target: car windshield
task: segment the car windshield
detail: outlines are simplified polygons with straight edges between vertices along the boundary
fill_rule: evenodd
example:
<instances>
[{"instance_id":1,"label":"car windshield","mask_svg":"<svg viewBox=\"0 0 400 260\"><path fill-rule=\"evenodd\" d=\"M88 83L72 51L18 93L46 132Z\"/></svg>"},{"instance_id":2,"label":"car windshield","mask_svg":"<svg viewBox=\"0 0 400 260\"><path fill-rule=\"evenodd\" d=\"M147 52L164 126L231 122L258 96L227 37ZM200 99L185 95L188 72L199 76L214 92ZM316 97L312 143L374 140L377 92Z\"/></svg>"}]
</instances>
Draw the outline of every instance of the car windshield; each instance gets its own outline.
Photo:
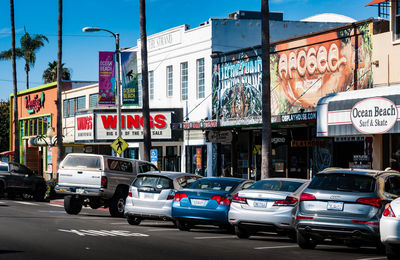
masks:
<instances>
[{"instance_id":1,"label":"car windshield","mask_svg":"<svg viewBox=\"0 0 400 260\"><path fill-rule=\"evenodd\" d=\"M293 181L279 180L262 180L255 183L247 189L265 190L272 191L292 192L294 192L304 183L300 182Z\"/></svg>"},{"instance_id":2,"label":"car windshield","mask_svg":"<svg viewBox=\"0 0 400 260\"><path fill-rule=\"evenodd\" d=\"M375 188L375 180L373 177L361 175L354 174L336 173L330 173L328 174L319 174L315 176L308 187L310 189L315 189L335 191L358 192L374 192Z\"/></svg>"},{"instance_id":3,"label":"car windshield","mask_svg":"<svg viewBox=\"0 0 400 260\"><path fill-rule=\"evenodd\" d=\"M213 179L215 178L209 179L204 179L204 178L195 182L187 188L194 189L211 190L232 192L237 186L238 186L239 182L234 180L218 179Z\"/></svg>"},{"instance_id":4,"label":"car windshield","mask_svg":"<svg viewBox=\"0 0 400 260\"><path fill-rule=\"evenodd\" d=\"M0 167L0 171L8 171L8 164L1 164Z\"/></svg>"},{"instance_id":5,"label":"car windshield","mask_svg":"<svg viewBox=\"0 0 400 260\"><path fill-rule=\"evenodd\" d=\"M149 188L152 190L173 189L173 183L171 179L165 177L159 176L140 176L135 179L135 180L132 185L135 187L140 188Z\"/></svg>"},{"instance_id":6,"label":"car windshield","mask_svg":"<svg viewBox=\"0 0 400 260\"><path fill-rule=\"evenodd\" d=\"M101 167L101 162L100 157L94 156L85 156L79 155L81 156L70 156L65 159L63 163L63 166L66 167L70 167L87 168L91 168L100 169Z\"/></svg>"}]
</instances>

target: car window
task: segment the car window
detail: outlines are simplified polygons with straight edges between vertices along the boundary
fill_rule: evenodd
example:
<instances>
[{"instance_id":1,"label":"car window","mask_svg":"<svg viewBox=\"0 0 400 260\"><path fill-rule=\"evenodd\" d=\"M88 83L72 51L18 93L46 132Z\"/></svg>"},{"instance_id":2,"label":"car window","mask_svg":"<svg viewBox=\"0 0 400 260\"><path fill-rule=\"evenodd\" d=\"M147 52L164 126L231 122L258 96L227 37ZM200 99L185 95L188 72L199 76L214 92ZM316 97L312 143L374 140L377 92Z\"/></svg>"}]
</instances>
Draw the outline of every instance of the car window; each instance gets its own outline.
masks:
<instances>
[{"instance_id":1,"label":"car window","mask_svg":"<svg viewBox=\"0 0 400 260\"><path fill-rule=\"evenodd\" d=\"M300 182L293 181L279 180L260 180L249 187L248 189L267 190L273 191L294 192L304 183Z\"/></svg>"},{"instance_id":2,"label":"car window","mask_svg":"<svg viewBox=\"0 0 400 260\"><path fill-rule=\"evenodd\" d=\"M132 185L138 188L142 188L142 187L146 188L150 188L154 190L171 189L173 189L173 183L171 179L165 177L159 176L140 176L135 179L135 180Z\"/></svg>"},{"instance_id":3,"label":"car window","mask_svg":"<svg viewBox=\"0 0 400 260\"><path fill-rule=\"evenodd\" d=\"M232 192L230 191L232 191L238 186L239 182L230 180L214 179L202 179L198 180L187 188L194 189L211 190Z\"/></svg>"},{"instance_id":4,"label":"car window","mask_svg":"<svg viewBox=\"0 0 400 260\"><path fill-rule=\"evenodd\" d=\"M244 184L242 188L243 189L247 189L255 183L253 182L248 182Z\"/></svg>"},{"instance_id":5,"label":"car window","mask_svg":"<svg viewBox=\"0 0 400 260\"><path fill-rule=\"evenodd\" d=\"M308 187L308 188L313 189L317 189L335 191L360 192L375 192L375 180L373 177L361 175L352 174L334 173L330 173L328 174L319 174L315 176Z\"/></svg>"},{"instance_id":6,"label":"car window","mask_svg":"<svg viewBox=\"0 0 400 260\"><path fill-rule=\"evenodd\" d=\"M4 163L0 164L0 171L8 171L8 164L6 163L2 164Z\"/></svg>"},{"instance_id":7,"label":"car window","mask_svg":"<svg viewBox=\"0 0 400 260\"><path fill-rule=\"evenodd\" d=\"M199 179L199 177L197 176L184 176L176 179L178 183L182 188L186 188L187 187Z\"/></svg>"},{"instance_id":8,"label":"car window","mask_svg":"<svg viewBox=\"0 0 400 260\"><path fill-rule=\"evenodd\" d=\"M124 172L128 173L132 173L133 169L132 164L130 161L127 161L115 159L108 159L107 161L108 167L110 170Z\"/></svg>"},{"instance_id":9,"label":"car window","mask_svg":"<svg viewBox=\"0 0 400 260\"><path fill-rule=\"evenodd\" d=\"M63 167L67 167L86 168L91 168L100 169L101 167L101 157L89 156L79 155L81 156L69 156L64 159L63 163Z\"/></svg>"},{"instance_id":10,"label":"car window","mask_svg":"<svg viewBox=\"0 0 400 260\"><path fill-rule=\"evenodd\" d=\"M388 193L400 196L400 177L398 176L390 176L385 182L385 191Z\"/></svg>"},{"instance_id":11,"label":"car window","mask_svg":"<svg viewBox=\"0 0 400 260\"><path fill-rule=\"evenodd\" d=\"M143 173L151 171L158 171L157 167L152 164L149 164L140 162L138 168L139 166L139 173Z\"/></svg>"}]
</instances>

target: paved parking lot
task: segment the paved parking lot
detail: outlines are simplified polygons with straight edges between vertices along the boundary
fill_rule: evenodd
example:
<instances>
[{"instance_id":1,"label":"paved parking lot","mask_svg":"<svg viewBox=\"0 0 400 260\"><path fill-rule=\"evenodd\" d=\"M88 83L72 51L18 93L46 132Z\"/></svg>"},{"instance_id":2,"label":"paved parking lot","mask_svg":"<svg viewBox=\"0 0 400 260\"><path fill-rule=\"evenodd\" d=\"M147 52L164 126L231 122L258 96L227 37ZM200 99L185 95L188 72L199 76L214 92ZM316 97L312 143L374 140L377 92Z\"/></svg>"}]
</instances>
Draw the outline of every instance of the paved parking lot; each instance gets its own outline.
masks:
<instances>
[{"instance_id":1,"label":"paved parking lot","mask_svg":"<svg viewBox=\"0 0 400 260\"><path fill-rule=\"evenodd\" d=\"M179 231L170 222L152 221L143 221L140 226L131 226L123 219L110 217L107 210L83 209L80 215L74 216L65 214L64 210L62 205L40 202L0 200L0 225L2 230L0 234L0 259L147 259L267 259L341 259L386 259L385 255L379 255L372 246L356 249L333 245L318 245L315 250L302 250L297 245L285 237L267 233L242 240L231 234L210 226L200 226L193 229L189 232Z\"/></svg>"}]
</instances>

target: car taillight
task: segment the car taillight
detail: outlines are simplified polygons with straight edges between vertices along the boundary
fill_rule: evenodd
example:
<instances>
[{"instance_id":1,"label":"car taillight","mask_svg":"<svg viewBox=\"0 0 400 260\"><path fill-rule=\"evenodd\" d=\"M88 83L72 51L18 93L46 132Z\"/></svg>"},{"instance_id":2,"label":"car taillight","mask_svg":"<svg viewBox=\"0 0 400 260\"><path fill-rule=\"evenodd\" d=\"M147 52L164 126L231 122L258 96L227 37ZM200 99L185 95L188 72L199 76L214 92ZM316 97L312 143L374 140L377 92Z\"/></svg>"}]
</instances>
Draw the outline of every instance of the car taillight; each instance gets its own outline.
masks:
<instances>
[{"instance_id":1,"label":"car taillight","mask_svg":"<svg viewBox=\"0 0 400 260\"><path fill-rule=\"evenodd\" d=\"M366 221L352 220L353 223L361 224L372 225L379 225L379 222L371 221Z\"/></svg>"},{"instance_id":2,"label":"car taillight","mask_svg":"<svg viewBox=\"0 0 400 260\"><path fill-rule=\"evenodd\" d=\"M237 194L234 194L232 198L232 202L243 204L247 204L247 199L243 197L241 197Z\"/></svg>"},{"instance_id":3,"label":"car taillight","mask_svg":"<svg viewBox=\"0 0 400 260\"><path fill-rule=\"evenodd\" d=\"M314 195L306 193L302 193L300 197L300 201L315 200L316 198Z\"/></svg>"},{"instance_id":4,"label":"car taillight","mask_svg":"<svg viewBox=\"0 0 400 260\"><path fill-rule=\"evenodd\" d=\"M230 205L231 202L230 201L227 197L221 196L214 196L210 199L213 200L218 201L216 202L220 205Z\"/></svg>"},{"instance_id":5,"label":"car taillight","mask_svg":"<svg viewBox=\"0 0 400 260\"><path fill-rule=\"evenodd\" d=\"M128 195L129 197L133 197L133 196L132 192L129 192Z\"/></svg>"},{"instance_id":6,"label":"car taillight","mask_svg":"<svg viewBox=\"0 0 400 260\"><path fill-rule=\"evenodd\" d=\"M280 200L274 201L276 202L272 205L275 206L295 206L298 200L296 200L298 199L290 196L287 196L285 200Z\"/></svg>"},{"instance_id":7,"label":"car taillight","mask_svg":"<svg viewBox=\"0 0 400 260\"><path fill-rule=\"evenodd\" d=\"M58 184L59 180L59 173L57 171L56 180L56 186Z\"/></svg>"},{"instance_id":8,"label":"car taillight","mask_svg":"<svg viewBox=\"0 0 400 260\"><path fill-rule=\"evenodd\" d=\"M187 198L187 195L184 193L176 193L173 199L173 200L178 202L182 200L183 198Z\"/></svg>"},{"instance_id":9,"label":"car taillight","mask_svg":"<svg viewBox=\"0 0 400 260\"><path fill-rule=\"evenodd\" d=\"M107 188L107 182L108 184L107 177L106 176L102 176L101 179L101 187L103 188Z\"/></svg>"},{"instance_id":10,"label":"car taillight","mask_svg":"<svg viewBox=\"0 0 400 260\"><path fill-rule=\"evenodd\" d=\"M382 204L382 199L378 198L360 198L355 201L358 203L369 205L380 208Z\"/></svg>"},{"instance_id":11,"label":"car taillight","mask_svg":"<svg viewBox=\"0 0 400 260\"><path fill-rule=\"evenodd\" d=\"M396 216L393 211L390 205L391 204L387 204L383 213L383 216L388 217L393 217L395 218Z\"/></svg>"},{"instance_id":12,"label":"car taillight","mask_svg":"<svg viewBox=\"0 0 400 260\"><path fill-rule=\"evenodd\" d=\"M296 219L301 220L311 220L315 217L303 216L298 216L300 215L296 216Z\"/></svg>"}]
</instances>

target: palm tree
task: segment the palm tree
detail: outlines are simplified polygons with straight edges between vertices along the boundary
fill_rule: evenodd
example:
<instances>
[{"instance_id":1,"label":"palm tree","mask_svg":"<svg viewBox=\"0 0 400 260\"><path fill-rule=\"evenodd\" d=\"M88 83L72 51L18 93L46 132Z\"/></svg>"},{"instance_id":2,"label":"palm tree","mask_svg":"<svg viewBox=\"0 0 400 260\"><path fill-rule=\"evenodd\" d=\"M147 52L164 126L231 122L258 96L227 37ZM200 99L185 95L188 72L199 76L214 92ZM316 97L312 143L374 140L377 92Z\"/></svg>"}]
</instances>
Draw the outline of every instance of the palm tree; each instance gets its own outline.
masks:
<instances>
[{"instance_id":1,"label":"palm tree","mask_svg":"<svg viewBox=\"0 0 400 260\"><path fill-rule=\"evenodd\" d=\"M62 119L61 108L62 110L61 101L62 83L62 41L62 16L63 2L62 0L58 0L58 45L57 68L57 123L57 170L63 158L63 150Z\"/></svg>"},{"instance_id":2,"label":"palm tree","mask_svg":"<svg viewBox=\"0 0 400 260\"><path fill-rule=\"evenodd\" d=\"M44 41L48 42L48 38L42 34L34 35L32 39L31 35L27 32L25 30L25 34L20 38L20 43L21 47L15 49L15 56L19 58L24 58L25 62L26 82L26 86L29 90L29 72L31 67L33 67L36 61L36 52L44 45ZM7 60L12 59L12 50L7 50L0 53L0 59Z\"/></svg>"},{"instance_id":3,"label":"palm tree","mask_svg":"<svg viewBox=\"0 0 400 260\"><path fill-rule=\"evenodd\" d=\"M45 84L57 81L57 69L58 65L57 61L53 61L48 63L48 67L43 73L42 77L44 81ZM70 69L64 67L65 64L64 63L60 65L62 69L61 72L61 76L62 80L70 80L71 78L71 74Z\"/></svg>"},{"instance_id":4,"label":"palm tree","mask_svg":"<svg viewBox=\"0 0 400 260\"><path fill-rule=\"evenodd\" d=\"M15 33L14 12L14 4L13 0L10 0L11 25L12 37L12 44L11 55L12 59L13 77L13 99L14 117L13 115L14 121L14 155L14 162L19 162L19 141L18 114L17 93L18 92L17 85L16 63L16 58L15 37Z\"/></svg>"},{"instance_id":5,"label":"palm tree","mask_svg":"<svg viewBox=\"0 0 400 260\"><path fill-rule=\"evenodd\" d=\"M272 172L272 159L271 136L271 114L270 71L270 42L269 35L270 37L269 22L269 0L261 0L262 26L262 66L263 70L262 71L262 148L261 175L261 179L264 179L270 177Z\"/></svg>"},{"instance_id":6,"label":"palm tree","mask_svg":"<svg viewBox=\"0 0 400 260\"><path fill-rule=\"evenodd\" d=\"M142 63L141 67L142 77L142 95L143 105L142 109L143 113L143 125L144 147L144 160L150 161L151 138L150 125L150 119L149 100L148 79L147 44L146 22L145 7L145 0L140 0L140 23L141 45L141 57Z\"/></svg>"}]
</instances>

